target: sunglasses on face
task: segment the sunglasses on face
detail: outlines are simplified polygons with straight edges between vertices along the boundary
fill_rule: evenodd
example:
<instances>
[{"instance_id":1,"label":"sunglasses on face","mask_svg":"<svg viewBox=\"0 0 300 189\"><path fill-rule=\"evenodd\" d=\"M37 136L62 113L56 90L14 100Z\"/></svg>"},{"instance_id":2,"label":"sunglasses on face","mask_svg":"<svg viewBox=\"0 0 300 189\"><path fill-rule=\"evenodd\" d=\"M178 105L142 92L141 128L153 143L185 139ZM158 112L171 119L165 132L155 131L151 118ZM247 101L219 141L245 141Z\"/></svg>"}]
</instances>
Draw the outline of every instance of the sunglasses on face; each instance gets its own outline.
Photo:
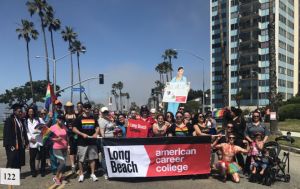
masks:
<instances>
[{"instance_id":1,"label":"sunglasses on face","mask_svg":"<svg viewBox=\"0 0 300 189\"><path fill-rule=\"evenodd\" d=\"M253 118L258 118L260 116L253 116Z\"/></svg>"},{"instance_id":2,"label":"sunglasses on face","mask_svg":"<svg viewBox=\"0 0 300 189\"><path fill-rule=\"evenodd\" d=\"M176 116L177 119L182 118L182 116Z\"/></svg>"},{"instance_id":3,"label":"sunglasses on face","mask_svg":"<svg viewBox=\"0 0 300 189\"><path fill-rule=\"evenodd\" d=\"M228 126L226 127L232 129L234 127L232 126Z\"/></svg>"},{"instance_id":4,"label":"sunglasses on face","mask_svg":"<svg viewBox=\"0 0 300 189\"><path fill-rule=\"evenodd\" d=\"M229 137L229 139L235 139L235 137Z\"/></svg>"}]
</instances>

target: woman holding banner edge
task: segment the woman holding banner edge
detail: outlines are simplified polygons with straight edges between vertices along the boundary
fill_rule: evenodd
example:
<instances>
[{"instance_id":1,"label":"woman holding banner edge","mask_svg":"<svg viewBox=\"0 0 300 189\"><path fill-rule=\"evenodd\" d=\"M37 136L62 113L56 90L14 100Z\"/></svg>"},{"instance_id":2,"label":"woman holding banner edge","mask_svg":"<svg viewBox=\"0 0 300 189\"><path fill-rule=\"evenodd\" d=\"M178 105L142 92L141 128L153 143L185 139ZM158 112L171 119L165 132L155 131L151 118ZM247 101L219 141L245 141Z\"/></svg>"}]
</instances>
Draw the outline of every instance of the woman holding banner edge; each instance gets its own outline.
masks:
<instances>
[{"instance_id":1,"label":"woman holding banner edge","mask_svg":"<svg viewBox=\"0 0 300 189\"><path fill-rule=\"evenodd\" d=\"M171 82L187 82L187 79L184 75L183 77L184 69L182 66L178 68L177 76L172 79ZM178 109L180 103L174 102L170 102L169 101L168 106L167 112L171 112L175 115Z\"/></svg>"}]
</instances>

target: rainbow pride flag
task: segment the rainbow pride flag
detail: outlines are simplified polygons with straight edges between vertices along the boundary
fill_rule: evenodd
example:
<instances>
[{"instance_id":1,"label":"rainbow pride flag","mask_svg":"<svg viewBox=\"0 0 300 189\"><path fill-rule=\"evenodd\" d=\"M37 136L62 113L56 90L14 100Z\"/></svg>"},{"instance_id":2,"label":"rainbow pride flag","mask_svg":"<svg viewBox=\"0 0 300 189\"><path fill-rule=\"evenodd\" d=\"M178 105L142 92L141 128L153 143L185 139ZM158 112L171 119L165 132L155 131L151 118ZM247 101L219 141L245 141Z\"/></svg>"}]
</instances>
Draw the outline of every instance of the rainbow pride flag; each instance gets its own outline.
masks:
<instances>
[{"instance_id":1,"label":"rainbow pride flag","mask_svg":"<svg viewBox=\"0 0 300 189\"><path fill-rule=\"evenodd\" d=\"M45 142L48 142L50 138L54 136L54 133L45 125L40 124L36 126L35 129L38 129L42 138L42 143L45 144L47 143Z\"/></svg>"},{"instance_id":2,"label":"rainbow pride flag","mask_svg":"<svg viewBox=\"0 0 300 189\"><path fill-rule=\"evenodd\" d=\"M81 124L82 122L82 129L86 130L90 130L95 128L95 120L93 119L82 119Z\"/></svg>"},{"instance_id":3,"label":"rainbow pride flag","mask_svg":"<svg viewBox=\"0 0 300 189\"><path fill-rule=\"evenodd\" d=\"M218 119L223 118L224 112L226 110L223 109L219 109L221 110L214 111L214 116L213 114L214 118Z\"/></svg>"},{"instance_id":4,"label":"rainbow pride flag","mask_svg":"<svg viewBox=\"0 0 300 189\"><path fill-rule=\"evenodd\" d=\"M51 83L48 83L46 92L45 101L45 108L49 111L50 106L55 100L55 96L53 90L53 89L50 84Z\"/></svg>"}]
</instances>

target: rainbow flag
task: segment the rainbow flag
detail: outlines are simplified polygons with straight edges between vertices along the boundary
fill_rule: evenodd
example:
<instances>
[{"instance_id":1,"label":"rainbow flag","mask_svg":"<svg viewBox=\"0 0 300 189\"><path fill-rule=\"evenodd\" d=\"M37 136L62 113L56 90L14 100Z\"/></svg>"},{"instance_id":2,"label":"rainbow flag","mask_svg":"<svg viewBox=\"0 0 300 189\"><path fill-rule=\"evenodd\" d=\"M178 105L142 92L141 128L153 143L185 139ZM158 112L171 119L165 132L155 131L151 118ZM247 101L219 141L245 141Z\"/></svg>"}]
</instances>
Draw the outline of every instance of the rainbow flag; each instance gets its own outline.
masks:
<instances>
[{"instance_id":1,"label":"rainbow flag","mask_svg":"<svg viewBox=\"0 0 300 189\"><path fill-rule=\"evenodd\" d=\"M55 98L55 96L53 92L53 88L51 87L50 83L48 83L46 92L45 103L45 107L49 112L50 105L54 102Z\"/></svg>"},{"instance_id":2,"label":"rainbow flag","mask_svg":"<svg viewBox=\"0 0 300 189\"><path fill-rule=\"evenodd\" d=\"M87 130L91 130L95 128L95 120L93 119L82 119L81 124L82 122L82 129Z\"/></svg>"},{"instance_id":3,"label":"rainbow flag","mask_svg":"<svg viewBox=\"0 0 300 189\"><path fill-rule=\"evenodd\" d=\"M40 134L41 135L43 144L45 144L50 138L54 136L54 133L49 129L51 128L49 128L45 125L40 124L36 126L35 129L38 129Z\"/></svg>"},{"instance_id":4,"label":"rainbow flag","mask_svg":"<svg viewBox=\"0 0 300 189\"><path fill-rule=\"evenodd\" d=\"M218 119L223 118L224 112L225 110L224 109L220 109L220 110L215 111L213 117L214 115L214 118Z\"/></svg>"}]
</instances>

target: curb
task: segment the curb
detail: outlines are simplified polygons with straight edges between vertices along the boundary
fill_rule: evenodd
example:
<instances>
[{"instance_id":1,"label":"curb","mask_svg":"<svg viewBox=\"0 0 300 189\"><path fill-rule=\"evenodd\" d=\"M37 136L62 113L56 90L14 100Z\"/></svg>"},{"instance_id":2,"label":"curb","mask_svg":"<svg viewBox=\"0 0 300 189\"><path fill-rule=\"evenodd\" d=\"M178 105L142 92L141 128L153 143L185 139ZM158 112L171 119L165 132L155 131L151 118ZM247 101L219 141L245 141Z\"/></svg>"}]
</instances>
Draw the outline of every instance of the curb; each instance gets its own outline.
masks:
<instances>
[{"instance_id":1,"label":"curb","mask_svg":"<svg viewBox=\"0 0 300 189\"><path fill-rule=\"evenodd\" d=\"M295 153L300 154L300 149L299 148L291 147L284 145L280 145L282 149L288 151L290 148L290 152L291 152Z\"/></svg>"}]
</instances>

